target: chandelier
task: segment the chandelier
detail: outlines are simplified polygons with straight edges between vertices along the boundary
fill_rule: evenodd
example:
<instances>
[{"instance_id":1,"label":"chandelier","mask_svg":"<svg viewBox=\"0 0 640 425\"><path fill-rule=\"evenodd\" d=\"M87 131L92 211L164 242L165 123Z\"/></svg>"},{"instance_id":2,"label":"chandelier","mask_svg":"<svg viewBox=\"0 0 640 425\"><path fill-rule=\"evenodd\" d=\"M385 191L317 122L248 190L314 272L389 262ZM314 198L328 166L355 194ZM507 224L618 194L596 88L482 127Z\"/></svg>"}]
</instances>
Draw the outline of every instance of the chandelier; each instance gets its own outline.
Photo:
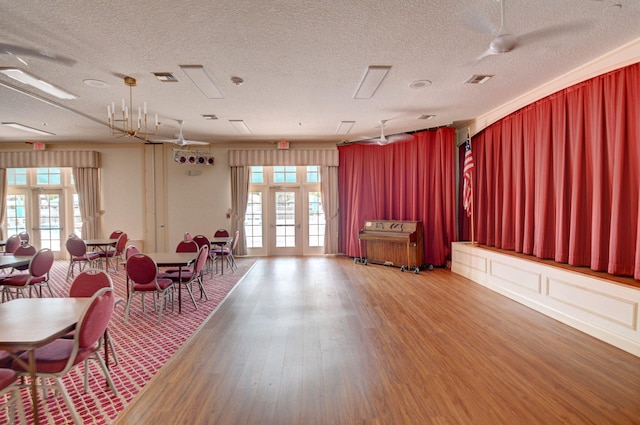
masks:
<instances>
[{"instance_id":1,"label":"chandelier","mask_svg":"<svg viewBox=\"0 0 640 425\"><path fill-rule=\"evenodd\" d=\"M122 99L121 118L116 120L116 112L115 101L107 106L108 124L113 136L118 137L128 137L129 139L135 137L146 141L148 136L157 134L159 125L158 120L158 114L155 115L155 130L148 124L147 103L143 102L143 107L138 107L135 122L134 117L132 94L132 89L137 83L135 78L126 76L124 79L125 85L129 86L130 95L128 107L125 103L125 99ZM121 121L121 126L116 126L116 121Z\"/></svg>"}]
</instances>

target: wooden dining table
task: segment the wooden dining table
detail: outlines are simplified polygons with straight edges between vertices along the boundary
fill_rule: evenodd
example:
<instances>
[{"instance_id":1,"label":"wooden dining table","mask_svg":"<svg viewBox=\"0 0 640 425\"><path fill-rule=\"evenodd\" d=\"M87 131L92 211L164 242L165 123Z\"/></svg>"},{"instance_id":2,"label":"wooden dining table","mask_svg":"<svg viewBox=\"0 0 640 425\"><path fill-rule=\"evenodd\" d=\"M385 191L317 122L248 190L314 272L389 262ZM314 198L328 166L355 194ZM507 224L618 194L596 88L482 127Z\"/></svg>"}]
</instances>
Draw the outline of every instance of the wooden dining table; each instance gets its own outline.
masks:
<instances>
[{"instance_id":1,"label":"wooden dining table","mask_svg":"<svg viewBox=\"0 0 640 425\"><path fill-rule=\"evenodd\" d=\"M158 267L178 267L179 272L178 274L179 278L178 282L181 282L183 268L191 265L194 263L198 253L196 252L171 252L167 253L145 253L155 261ZM181 312L181 283L178 286L178 295L179 315Z\"/></svg>"},{"instance_id":2,"label":"wooden dining table","mask_svg":"<svg viewBox=\"0 0 640 425\"><path fill-rule=\"evenodd\" d=\"M98 238L96 239L88 239L84 240L85 244L88 248L92 248L96 249L96 248L105 254L104 259L105 257L105 271L108 271L109 266L110 262L110 258L106 254L107 250L111 247L115 246L117 242L117 239L105 238Z\"/></svg>"},{"instance_id":3,"label":"wooden dining table","mask_svg":"<svg viewBox=\"0 0 640 425\"><path fill-rule=\"evenodd\" d=\"M28 265L32 257L33 256L16 256L12 254L5 255L0 255L0 269L7 268L23 266Z\"/></svg>"},{"instance_id":4,"label":"wooden dining table","mask_svg":"<svg viewBox=\"0 0 640 425\"><path fill-rule=\"evenodd\" d=\"M0 350L5 350L27 370L31 379L30 386L34 420L34 424L39 424L38 401L36 377L35 349L41 347L74 330L82 314L91 302L91 298L19 298L0 304ZM28 362L26 363L13 353L19 351L28 351Z\"/></svg>"}]
</instances>

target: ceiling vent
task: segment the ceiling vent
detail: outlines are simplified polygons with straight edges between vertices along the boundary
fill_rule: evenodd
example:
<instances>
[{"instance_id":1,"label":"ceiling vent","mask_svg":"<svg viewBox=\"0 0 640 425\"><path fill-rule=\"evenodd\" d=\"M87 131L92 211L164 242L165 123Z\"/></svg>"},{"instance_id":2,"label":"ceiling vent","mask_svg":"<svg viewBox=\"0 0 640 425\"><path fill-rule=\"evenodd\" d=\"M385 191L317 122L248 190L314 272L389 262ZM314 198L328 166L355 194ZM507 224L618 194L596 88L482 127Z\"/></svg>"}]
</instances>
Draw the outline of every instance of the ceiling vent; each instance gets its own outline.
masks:
<instances>
[{"instance_id":1,"label":"ceiling vent","mask_svg":"<svg viewBox=\"0 0 640 425\"><path fill-rule=\"evenodd\" d=\"M169 72L155 72L153 73L159 81L164 82L178 82L177 78L171 73Z\"/></svg>"},{"instance_id":2,"label":"ceiling vent","mask_svg":"<svg viewBox=\"0 0 640 425\"><path fill-rule=\"evenodd\" d=\"M419 116L418 119L424 120L428 120L434 118L435 116L436 115L427 114L423 114Z\"/></svg>"},{"instance_id":3,"label":"ceiling vent","mask_svg":"<svg viewBox=\"0 0 640 425\"><path fill-rule=\"evenodd\" d=\"M492 75L473 74L469 79L464 82L467 84L482 84L489 80L489 79L493 77L493 75Z\"/></svg>"},{"instance_id":4,"label":"ceiling vent","mask_svg":"<svg viewBox=\"0 0 640 425\"><path fill-rule=\"evenodd\" d=\"M218 117L214 114L202 114L201 116L206 120L218 120Z\"/></svg>"}]
</instances>

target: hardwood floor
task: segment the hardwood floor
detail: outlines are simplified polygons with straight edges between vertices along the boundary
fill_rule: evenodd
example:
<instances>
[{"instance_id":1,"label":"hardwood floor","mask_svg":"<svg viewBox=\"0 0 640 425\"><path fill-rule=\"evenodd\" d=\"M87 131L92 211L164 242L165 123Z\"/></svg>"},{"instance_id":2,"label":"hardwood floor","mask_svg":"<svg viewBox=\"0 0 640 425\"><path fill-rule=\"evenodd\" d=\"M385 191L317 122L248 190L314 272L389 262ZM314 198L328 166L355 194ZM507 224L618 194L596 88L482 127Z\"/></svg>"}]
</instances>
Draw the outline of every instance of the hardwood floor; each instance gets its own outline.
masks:
<instances>
[{"instance_id":1,"label":"hardwood floor","mask_svg":"<svg viewBox=\"0 0 640 425\"><path fill-rule=\"evenodd\" d=\"M442 268L415 274L381 266L356 264L348 257L262 258L210 319L116 420L115 424L317 425L494 424L640 424L640 359L560 323Z\"/></svg>"}]
</instances>

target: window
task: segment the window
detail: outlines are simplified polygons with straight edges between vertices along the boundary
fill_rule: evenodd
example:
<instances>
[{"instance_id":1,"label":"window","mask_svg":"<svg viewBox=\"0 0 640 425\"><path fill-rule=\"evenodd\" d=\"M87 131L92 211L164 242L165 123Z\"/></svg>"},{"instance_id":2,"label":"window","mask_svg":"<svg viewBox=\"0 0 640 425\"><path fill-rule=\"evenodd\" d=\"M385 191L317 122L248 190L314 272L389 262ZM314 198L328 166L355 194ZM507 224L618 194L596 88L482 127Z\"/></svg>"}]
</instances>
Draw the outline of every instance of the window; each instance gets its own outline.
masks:
<instances>
[{"instance_id":1,"label":"window","mask_svg":"<svg viewBox=\"0 0 640 425\"><path fill-rule=\"evenodd\" d=\"M79 211L78 200L73 183L72 168L48 167L38 168L11 168L7 169L6 213L4 222L0 223L8 236L25 230L30 233L33 245L39 248L48 248L59 252L62 246L62 242L68 234L74 232L80 235L82 222Z\"/></svg>"},{"instance_id":2,"label":"window","mask_svg":"<svg viewBox=\"0 0 640 425\"><path fill-rule=\"evenodd\" d=\"M61 185L61 168L37 168L36 185Z\"/></svg>"},{"instance_id":3,"label":"window","mask_svg":"<svg viewBox=\"0 0 640 425\"><path fill-rule=\"evenodd\" d=\"M6 207L6 223L7 235L17 234L26 230L25 203L26 194L14 194L7 196Z\"/></svg>"},{"instance_id":4,"label":"window","mask_svg":"<svg viewBox=\"0 0 640 425\"><path fill-rule=\"evenodd\" d=\"M321 201L320 192L309 192L308 201L308 216L309 218L308 223L309 247L320 247L324 246L325 222L325 217Z\"/></svg>"},{"instance_id":5,"label":"window","mask_svg":"<svg viewBox=\"0 0 640 425\"><path fill-rule=\"evenodd\" d=\"M293 166L273 166L273 179L274 183L295 183L297 180L297 167Z\"/></svg>"},{"instance_id":6,"label":"window","mask_svg":"<svg viewBox=\"0 0 640 425\"><path fill-rule=\"evenodd\" d=\"M249 192L248 202L245 217L245 224L244 222L247 248L263 248L263 236L262 221L263 201L262 192Z\"/></svg>"}]
</instances>

